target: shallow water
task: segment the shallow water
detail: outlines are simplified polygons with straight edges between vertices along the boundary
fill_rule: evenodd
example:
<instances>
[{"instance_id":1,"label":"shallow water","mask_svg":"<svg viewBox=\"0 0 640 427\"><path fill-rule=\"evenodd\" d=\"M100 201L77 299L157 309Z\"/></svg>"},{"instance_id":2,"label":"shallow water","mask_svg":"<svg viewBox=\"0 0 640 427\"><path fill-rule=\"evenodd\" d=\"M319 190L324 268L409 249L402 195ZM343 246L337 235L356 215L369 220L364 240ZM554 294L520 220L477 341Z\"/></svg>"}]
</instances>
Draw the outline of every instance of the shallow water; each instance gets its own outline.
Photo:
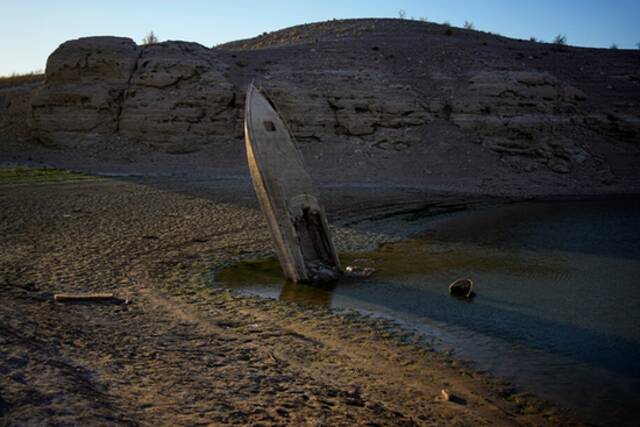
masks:
<instances>
[{"instance_id":1,"label":"shallow water","mask_svg":"<svg viewBox=\"0 0 640 427\"><path fill-rule=\"evenodd\" d=\"M274 259L240 263L216 275L216 284L268 297L303 303L355 309L395 319L423 334L439 348L452 348L458 357L472 361L478 369L490 371L542 396L574 409L591 421L600 424L638 423L640 412L636 404L640 396L640 298L640 200L618 200L516 204L472 212L454 214L431 221L425 231L412 239L386 245L374 252L342 255L343 265L373 266L378 272L368 279L343 279L333 288L319 288L283 282L278 263ZM460 276L474 279L477 296L471 300L459 300L448 296L448 284Z\"/></svg>"}]
</instances>

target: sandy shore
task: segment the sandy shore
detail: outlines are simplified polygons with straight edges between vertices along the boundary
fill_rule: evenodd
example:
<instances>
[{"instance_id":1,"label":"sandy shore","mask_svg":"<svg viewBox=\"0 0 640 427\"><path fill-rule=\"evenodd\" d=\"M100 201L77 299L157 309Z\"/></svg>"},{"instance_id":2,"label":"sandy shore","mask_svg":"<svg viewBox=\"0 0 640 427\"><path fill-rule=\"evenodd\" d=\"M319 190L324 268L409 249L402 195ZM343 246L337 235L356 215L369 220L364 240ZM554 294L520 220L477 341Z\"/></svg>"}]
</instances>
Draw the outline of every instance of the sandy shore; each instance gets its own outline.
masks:
<instances>
[{"instance_id":1,"label":"sandy shore","mask_svg":"<svg viewBox=\"0 0 640 427\"><path fill-rule=\"evenodd\" d=\"M416 343L418 338L403 334L387 322L369 320L353 313L334 314L329 311L240 296L211 288L212 270L235 260L260 256L270 252L270 240L249 183L243 179L230 180L100 179L75 182L0 185L0 288L0 419L6 424L103 424L160 425L237 424L266 425L530 425L570 424L568 413L486 375L475 373L456 360ZM371 218L392 218L394 213L418 208L436 211L460 205L459 198L441 195L426 203L423 193L335 189L324 193L340 250L365 250L401 236L404 231L393 228L391 219L382 227L373 225ZM132 301L127 305L54 303L53 292L113 292ZM449 402L439 398L442 388L457 396Z\"/></svg>"}]
</instances>

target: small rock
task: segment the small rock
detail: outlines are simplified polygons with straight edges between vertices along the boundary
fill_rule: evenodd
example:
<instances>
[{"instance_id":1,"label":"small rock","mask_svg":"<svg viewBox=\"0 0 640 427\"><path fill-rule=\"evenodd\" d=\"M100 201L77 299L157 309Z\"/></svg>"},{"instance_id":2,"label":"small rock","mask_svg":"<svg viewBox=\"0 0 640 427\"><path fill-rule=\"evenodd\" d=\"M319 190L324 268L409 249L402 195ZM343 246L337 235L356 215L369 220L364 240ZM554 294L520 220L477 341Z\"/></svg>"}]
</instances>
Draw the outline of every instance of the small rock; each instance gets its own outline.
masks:
<instances>
[{"instance_id":1,"label":"small rock","mask_svg":"<svg viewBox=\"0 0 640 427\"><path fill-rule=\"evenodd\" d=\"M466 278L462 278L456 280L449 285L449 294L458 297L471 298L476 295L473 291L473 280Z\"/></svg>"}]
</instances>

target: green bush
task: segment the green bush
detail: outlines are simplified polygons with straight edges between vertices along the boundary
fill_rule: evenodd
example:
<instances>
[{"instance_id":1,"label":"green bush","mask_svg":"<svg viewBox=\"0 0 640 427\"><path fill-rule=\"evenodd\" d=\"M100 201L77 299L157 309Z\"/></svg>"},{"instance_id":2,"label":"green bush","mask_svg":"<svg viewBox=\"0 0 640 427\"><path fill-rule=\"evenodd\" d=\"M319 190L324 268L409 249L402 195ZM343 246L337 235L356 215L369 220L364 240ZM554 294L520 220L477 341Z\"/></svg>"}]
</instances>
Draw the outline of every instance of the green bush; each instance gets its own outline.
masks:
<instances>
[{"instance_id":1,"label":"green bush","mask_svg":"<svg viewBox=\"0 0 640 427\"><path fill-rule=\"evenodd\" d=\"M158 39L152 30L142 39L142 44L145 45L149 45L158 43L159 40Z\"/></svg>"},{"instance_id":2,"label":"green bush","mask_svg":"<svg viewBox=\"0 0 640 427\"><path fill-rule=\"evenodd\" d=\"M559 45L566 45L567 43L567 39L566 35L560 34L558 34L554 39L553 43Z\"/></svg>"}]
</instances>

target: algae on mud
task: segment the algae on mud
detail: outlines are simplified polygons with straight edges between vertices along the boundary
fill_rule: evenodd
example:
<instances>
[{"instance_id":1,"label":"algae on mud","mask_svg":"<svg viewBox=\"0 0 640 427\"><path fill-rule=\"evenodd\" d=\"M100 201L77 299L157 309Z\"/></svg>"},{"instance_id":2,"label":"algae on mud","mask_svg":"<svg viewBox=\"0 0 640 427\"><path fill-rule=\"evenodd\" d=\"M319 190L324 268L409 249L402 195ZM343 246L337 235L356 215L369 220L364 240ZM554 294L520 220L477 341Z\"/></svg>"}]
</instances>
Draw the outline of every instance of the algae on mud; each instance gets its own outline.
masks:
<instances>
[{"instance_id":1,"label":"algae on mud","mask_svg":"<svg viewBox=\"0 0 640 427\"><path fill-rule=\"evenodd\" d=\"M340 257L344 265L354 265L374 268L377 272L370 278L342 277L338 283L330 286L315 286L295 284L284 280L278 261L275 257L240 261L215 273L215 286L226 287L239 290L259 287L268 288L281 287L279 299L299 303L316 303L320 305L327 305L327 297L339 286L346 286L363 281L371 281L405 279L412 277L438 276L442 278L442 295L448 294L447 285L458 277L449 273L453 271L472 274L494 271L499 268L515 274L528 273L555 275L562 272L562 263L546 265L542 268L517 255L489 251L483 247L470 245L446 246L435 242L431 243L418 239L408 239L400 242L388 243L373 251L367 252L341 253Z\"/></svg>"},{"instance_id":2,"label":"algae on mud","mask_svg":"<svg viewBox=\"0 0 640 427\"><path fill-rule=\"evenodd\" d=\"M97 178L87 174L64 169L50 168L34 168L22 167L0 167L0 185L13 184L23 184L44 182L71 181L93 179Z\"/></svg>"},{"instance_id":3,"label":"algae on mud","mask_svg":"<svg viewBox=\"0 0 640 427\"><path fill-rule=\"evenodd\" d=\"M543 268L532 264L514 254L493 253L481 247L463 246L456 248L448 248L437 243L430 243L417 239L408 239L400 242L388 243L371 252L342 253L339 255L344 265L353 265L372 268L376 271L371 277L363 278L343 276L337 283L318 285L297 284L284 279L278 261L275 257L240 261L214 273L214 285L253 293L263 296L276 297L280 300L298 304L331 307L333 295L337 288L345 289L365 287L367 283L404 281L411 278L429 278L442 282L442 295L448 295L448 284L462 275L492 272L500 268L513 273L530 273L555 275L562 271L562 265L548 265ZM459 271L459 275L450 275L454 271Z\"/></svg>"}]
</instances>

